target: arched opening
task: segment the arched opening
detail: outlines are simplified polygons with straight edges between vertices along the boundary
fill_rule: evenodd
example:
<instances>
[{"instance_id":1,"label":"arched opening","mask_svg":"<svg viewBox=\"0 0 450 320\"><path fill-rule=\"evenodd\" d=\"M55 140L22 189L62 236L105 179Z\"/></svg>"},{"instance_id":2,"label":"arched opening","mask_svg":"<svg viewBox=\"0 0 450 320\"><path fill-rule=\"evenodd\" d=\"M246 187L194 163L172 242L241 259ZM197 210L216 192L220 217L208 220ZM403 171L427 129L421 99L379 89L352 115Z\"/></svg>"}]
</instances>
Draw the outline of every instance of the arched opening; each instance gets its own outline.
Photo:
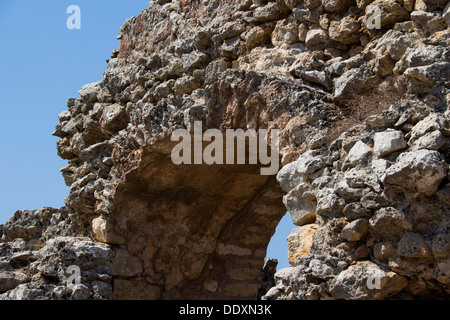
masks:
<instances>
[{"instance_id":1,"label":"arched opening","mask_svg":"<svg viewBox=\"0 0 450 320\"><path fill-rule=\"evenodd\" d=\"M288 256L289 252L287 241L288 236L289 236L294 228L298 228L293 223L289 212L287 212L280 221L276 229L275 233L271 239L267 249L267 257L270 258L277 259L278 263L277 266L277 270L280 270L284 268L290 267Z\"/></svg>"},{"instance_id":2,"label":"arched opening","mask_svg":"<svg viewBox=\"0 0 450 320\"><path fill-rule=\"evenodd\" d=\"M266 176L260 174L261 165L175 165L170 158L174 143L168 140L164 140L144 149L138 166L126 174L124 181L117 188L114 199L116 208L109 218L120 241L112 246L116 254L113 264L114 299L256 299L268 244L286 210L282 201L284 193L276 180L276 175Z\"/></svg>"}]
</instances>

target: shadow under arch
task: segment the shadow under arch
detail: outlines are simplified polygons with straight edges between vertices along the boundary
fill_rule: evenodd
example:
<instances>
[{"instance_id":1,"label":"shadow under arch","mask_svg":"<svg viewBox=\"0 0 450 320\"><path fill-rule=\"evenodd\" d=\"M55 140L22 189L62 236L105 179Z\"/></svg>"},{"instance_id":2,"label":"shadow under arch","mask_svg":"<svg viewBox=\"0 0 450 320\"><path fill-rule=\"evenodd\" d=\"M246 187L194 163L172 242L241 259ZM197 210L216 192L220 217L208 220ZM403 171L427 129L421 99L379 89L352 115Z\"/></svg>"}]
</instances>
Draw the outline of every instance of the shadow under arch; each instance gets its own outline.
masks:
<instances>
[{"instance_id":1,"label":"shadow under arch","mask_svg":"<svg viewBox=\"0 0 450 320\"><path fill-rule=\"evenodd\" d=\"M124 181L117 187L114 198L114 210L109 219L115 232L125 240L113 246L116 256L113 267L114 300L128 299L256 299L260 283L261 272L269 243L279 222L286 212L282 199L284 193L276 180L276 175L264 176L260 174L261 165L175 165L170 158L175 143L166 139L144 149L137 167L126 174Z\"/></svg>"}]
</instances>

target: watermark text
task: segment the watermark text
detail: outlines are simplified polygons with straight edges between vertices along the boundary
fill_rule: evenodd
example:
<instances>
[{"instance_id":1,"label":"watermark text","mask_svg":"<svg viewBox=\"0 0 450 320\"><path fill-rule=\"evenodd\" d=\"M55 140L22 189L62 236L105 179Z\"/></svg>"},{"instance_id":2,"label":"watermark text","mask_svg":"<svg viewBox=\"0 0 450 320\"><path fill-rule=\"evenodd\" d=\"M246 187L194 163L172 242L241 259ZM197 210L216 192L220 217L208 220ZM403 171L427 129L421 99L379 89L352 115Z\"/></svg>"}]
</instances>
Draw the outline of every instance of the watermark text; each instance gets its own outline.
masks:
<instances>
[{"instance_id":1,"label":"watermark text","mask_svg":"<svg viewBox=\"0 0 450 320\"><path fill-rule=\"evenodd\" d=\"M203 132L201 121L196 121L194 124L193 136L187 129L179 129L173 132L171 140L181 142L172 149L171 156L173 163L177 165L186 164L205 164L209 165L216 164L254 164L269 165L269 167L262 167L260 170L261 175L275 175L279 169L279 129L272 129L270 133L270 147L266 141L268 138L268 130L264 129L257 130L249 129L245 131L242 129L227 129L224 135L219 129L210 129ZM204 149L203 147L204 142L210 142Z\"/></svg>"},{"instance_id":2,"label":"watermark text","mask_svg":"<svg viewBox=\"0 0 450 320\"><path fill-rule=\"evenodd\" d=\"M67 8L66 13L68 14L72 14L67 18L66 25L69 30L75 30L73 29L80 30L81 28L81 10L79 6L75 5L71 5Z\"/></svg>"}]
</instances>

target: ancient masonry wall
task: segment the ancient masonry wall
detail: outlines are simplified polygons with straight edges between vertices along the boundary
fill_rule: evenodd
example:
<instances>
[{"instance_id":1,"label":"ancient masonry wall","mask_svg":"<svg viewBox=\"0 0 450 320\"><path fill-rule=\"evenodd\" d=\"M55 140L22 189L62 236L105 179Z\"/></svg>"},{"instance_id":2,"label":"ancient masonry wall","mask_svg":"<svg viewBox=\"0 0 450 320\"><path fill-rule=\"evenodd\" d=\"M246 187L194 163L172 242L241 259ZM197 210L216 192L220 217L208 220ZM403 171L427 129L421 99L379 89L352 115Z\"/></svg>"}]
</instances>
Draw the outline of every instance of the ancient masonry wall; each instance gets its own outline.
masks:
<instances>
[{"instance_id":1,"label":"ancient masonry wall","mask_svg":"<svg viewBox=\"0 0 450 320\"><path fill-rule=\"evenodd\" d=\"M101 81L81 87L79 99L70 99L53 134L61 138L57 144L58 155L69 162L61 171L70 191L63 208L16 212L5 225L0 226L0 299L257 299L389 299L448 298L450 293L450 178L449 173L450 151L450 6L446 0L231 0L177 1L157 0L138 16L126 21L119 33L120 47L112 52ZM276 176L260 176L260 165L174 165L169 156L174 145L170 138L175 129L192 129L195 121L201 121L205 129L280 129L280 170ZM291 267L276 272L274 281L260 270L273 270L273 261L266 260L266 246L287 209L297 227L287 239ZM67 278L80 271L80 282L67 286Z\"/></svg>"}]
</instances>

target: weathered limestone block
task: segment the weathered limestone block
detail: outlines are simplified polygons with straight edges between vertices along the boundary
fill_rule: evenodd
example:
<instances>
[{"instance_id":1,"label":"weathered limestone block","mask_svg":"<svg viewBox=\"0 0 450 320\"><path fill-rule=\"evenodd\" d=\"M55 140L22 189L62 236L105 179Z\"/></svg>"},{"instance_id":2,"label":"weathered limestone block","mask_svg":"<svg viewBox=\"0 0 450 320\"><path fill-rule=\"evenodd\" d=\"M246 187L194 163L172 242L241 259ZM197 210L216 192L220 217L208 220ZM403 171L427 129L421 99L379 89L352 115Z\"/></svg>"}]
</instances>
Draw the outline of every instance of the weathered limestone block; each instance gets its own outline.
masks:
<instances>
[{"instance_id":1,"label":"weathered limestone block","mask_svg":"<svg viewBox=\"0 0 450 320\"><path fill-rule=\"evenodd\" d=\"M429 133L427 133L419 138L411 144L411 149L412 151L416 151L422 149L434 150L438 150L445 145L447 141L446 140L444 136L440 130L436 130Z\"/></svg>"},{"instance_id":2,"label":"weathered limestone block","mask_svg":"<svg viewBox=\"0 0 450 320\"><path fill-rule=\"evenodd\" d=\"M322 4L327 12L338 12L343 10L351 5L356 1L352 0L322 0Z\"/></svg>"},{"instance_id":3,"label":"weathered limestone block","mask_svg":"<svg viewBox=\"0 0 450 320\"><path fill-rule=\"evenodd\" d=\"M329 29L329 36L331 40L337 41L345 44L349 44L355 42L360 38L354 35L360 28L360 24L357 20L350 16L348 16L339 21L331 21Z\"/></svg>"},{"instance_id":4,"label":"weathered limestone block","mask_svg":"<svg viewBox=\"0 0 450 320\"><path fill-rule=\"evenodd\" d=\"M326 43L330 40L328 35L323 29L319 28L315 28L308 31L305 40L306 46L311 47L321 45Z\"/></svg>"},{"instance_id":5,"label":"weathered limestone block","mask_svg":"<svg viewBox=\"0 0 450 320\"><path fill-rule=\"evenodd\" d=\"M411 230L412 228L411 224L407 221L403 213L397 209L390 207L378 209L375 214L370 220L370 230L376 235L381 235L386 238L393 237L399 234L404 230Z\"/></svg>"},{"instance_id":6,"label":"weathered limestone block","mask_svg":"<svg viewBox=\"0 0 450 320\"><path fill-rule=\"evenodd\" d=\"M299 31L298 30L298 23L296 19L295 20L291 14L291 16L283 20L278 21L272 33L272 45L279 46L283 44L291 44L299 41L298 36Z\"/></svg>"},{"instance_id":7,"label":"weathered limestone block","mask_svg":"<svg viewBox=\"0 0 450 320\"><path fill-rule=\"evenodd\" d=\"M371 211L364 207L361 203L355 202L346 205L343 210L343 214L347 219L354 220L364 217L369 217L372 215Z\"/></svg>"},{"instance_id":8,"label":"weathered limestone block","mask_svg":"<svg viewBox=\"0 0 450 320\"><path fill-rule=\"evenodd\" d=\"M97 101L97 96L101 88L100 86L100 82L96 82L94 83L88 84L84 86L80 89L79 93L82 99L89 102L93 102Z\"/></svg>"},{"instance_id":9,"label":"weathered limestone block","mask_svg":"<svg viewBox=\"0 0 450 320\"><path fill-rule=\"evenodd\" d=\"M387 130L387 131L375 133L374 138L374 154L379 157L383 157L397 151L404 149L406 146L406 141L401 131L391 130Z\"/></svg>"},{"instance_id":10,"label":"weathered limestone block","mask_svg":"<svg viewBox=\"0 0 450 320\"><path fill-rule=\"evenodd\" d=\"M368 5L365 9L366 14L365 19L366 21L370 19L374 14L378 9L380 13L380 22L382 28L393 25L394 23L403 21L409 18L409 14L397 1L393 0L375 0Z\"/></svg>"},{"instance_id":11,"label":"weathered limestone block","mask_svg":"<svg viewBox=\"0 0 450 320\"><path fill-rule=\"evenodd\" d=\"M280 2L282 1L278 1L274 2L270 2L264 6L256 8L254 11L253 16L253 20L256 22L265 22L275 20L277 20L284 17L283 16L289 11L289 8L284 4Z\"/></svg>"},{"instance_id":12,"label":"weathered limestone block","mask_svg":"<svg viewBox=\"0 0 450 320\"><path fill-rule=\"evenodd\" d=\"M343 99L349 95L360 94L365 89L371 86L376 80L376 76L367 68L354 68L345 72L335 81L334 86L334 94L335 98L339 99Z\"/></svg>"},{"instance_id":13,"label":"weathered limestone block","mask_svg":"<svg viewBox=\"0 0 450 320\"><path fill-rule=\"evenodd\" d=\"M342 231L342 237L348 241L358 241L365 236L368 231L368 220L363 218L361 219L357 219L346 225Z\"/></svg>"},{"instance_id":14,"label":"weathered limestone block","mask_svg":"<svg viewBox=\"0 0 450 320\"><path fill-rule=\"evenodd\" d=\"M379 260L383 260L391 256L395 253L395 249L391 242L389 241L382 241L384 242L377 243L374 247L374 257Z\"/></svg>"},{"instance_id":15,"label":"weathered limestone block","mask_svg":"<svg viewBox=\"0 0 450 320\"><path fill-rule=\"evenodd\" d=\"M118 131L125 128L127 125L129 120L126 113L126 109L122 106L117 104L113 104L104 108L103 111L100 122L103 129L107 131Z\"/></svg>"},{"instance_id":16,"label":"weathered limestone block","mask_svg":"<svg viewBox=\"0 0 450 320\"><path fill-rule=\"evenodd\" d=\"M434 256L437 257L444 257L448 256L449 253L450 255L450 241L447 232L444 232L437 234L432 241L431 248Z\"/></svg>"},{"instance_id":17,"label":"weathered limestone block","mask_svg":"<svg viewBox=\"0 0 450 320\"><path fill-rule=\"evenodd\" d=\"M302 73L302 77L303 79L312 83L318 84L324 87L328 90L332 90L332 83L326 72L322 71L306 71Z\"/></svg>"},{"instance_id":18,"label":"weathered limestone block","mask_svg":"<svg viewBox=\"0 0 450 320\"><path fill-rule=\"evenodd\" d=\"M340 214L345 206L345 200L340 197L336 194L335 190L330 188L320 190L316 195L317 199L316 215L335 215Z\"/></svg>"},{"instance_id":19,"label":"weathered limestone block","mask_svg":"<svg viewBox=\"0 0 450 320\"><path fill-rule=\"evenodd\" d=\"M426 195L431 195L435 193L442 180L446 177L448 169L447 163L443 160L441 155L438 152L429 150L418 150L404 153L400 155L396 163L388 169L383 177L383 183L397 185L401 186L407 190L422 193Z\"/></svg>"},{"instance_id":20,"label":"weathered limestone block","mask_svg":"<svg viewBox=\"0 0 450 320\"><path fill-rule=\"evenodd\" d=\"M352 167L363 163L363 161L368 159L368 156L372 153L372 149L362 141L359 141L355 143L355 144L350 150L345 161L344 166L347 167Z\"/></svg>"},{"instance_id":21,"label":"weathered limestone block","mask_svg":"<svg viewBox=\"0 0 450 320\"><path fill-rule=\"evenodd\" d=\"M427 258L431 257L430 252L426 245L422 236L416 233L406 232L400 240L397 247L397 250L400 256L411 258Z\"/></svg>"},{"instance_id":22,"label":"weathered limestone block","mask_svg":"<svg viewBox=\"0 0 450 320\"><path fill-rule=\"evenodd\" d=\"M431 114L425 118L417 123L411 130L411 139L412 141L419 138L427 133L432 131L439 130L445 134L448 134L450 129L450 125L447 119L440 115Z\"/></svg>"},{"instance_id":23,"label":"weathered limestone block","mask_svg":"<svg viewBox=\"0 0 450 320\"><path fill-rule=\"evenodd\" d=\"M247 50L251 50L256 47L266 44L270 39L271 34L271 30L269 28L265 28L261 26L256 26L251 29L243 36Z\"/></svg>"},{"instance_id":24,"label":"weathered limestone block","mask_svg":"<svg viewBox=\"0 0 450 320\"><path fill-rule=\"evenodd\" d=\"M24 273L16 271L3 271L0 275L0 294L8 291L15 288L19 285L27 282L31 280Z\"/></svg>"},{"instance_id":25,"label":"weathered limestone block","mask_svg":"<svg viewBox=\"0 0 450 320\"><path fill-rule=\"evenodd\" d=\"M289 251L289 257L288 257L290 265L295 265L296 259L302 256L311 254L311 248L314 234L318 226L314 224L309 224L293 230L287 239Z\"/></svg>"},{"instance_id":26,"label":"weathered limestone block","mask_svg":"<svg viewBox=\"0 0 450 320\"><path fill-rule=\"evenodd\" d=\"M407 286L408 282L406 278L393 272L384 270L374 263L366 261L361 261L341 272L334 280L330 289L330 291L335 298L342 299L358 300L371 299L381 300L393 296ZM376 288L377 282L379 283L379 288ZM375 287L370 287L371 283Z\"/></svg>"}]
</instances>

